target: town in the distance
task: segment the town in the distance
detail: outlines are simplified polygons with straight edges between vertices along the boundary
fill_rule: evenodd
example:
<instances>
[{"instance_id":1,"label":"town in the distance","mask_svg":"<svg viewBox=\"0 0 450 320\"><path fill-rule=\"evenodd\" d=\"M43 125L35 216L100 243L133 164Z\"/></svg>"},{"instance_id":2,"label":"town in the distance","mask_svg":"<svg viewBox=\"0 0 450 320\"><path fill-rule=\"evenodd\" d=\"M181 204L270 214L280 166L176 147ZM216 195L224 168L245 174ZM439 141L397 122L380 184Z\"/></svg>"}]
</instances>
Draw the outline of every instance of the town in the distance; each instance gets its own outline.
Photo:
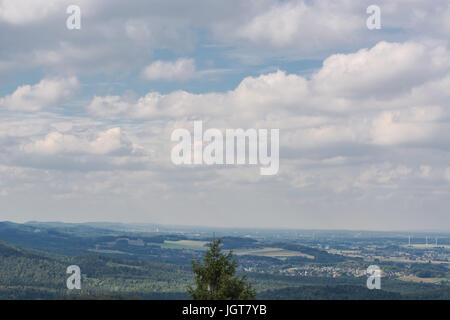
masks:
<instances>
[{"instance_id":1,"label":"town in the distance","mask_svg":"<svg viewBox=\"0 0 450 320\"><path fill-rule=\"evenodd\" d=\"M24 223L0 222L0 267L1 271L0 299L78 299L189 299L186 289L193 281L191 263L192 259L202 259L209 243L216 238L222 239L222 251L231 251L237 262L237 273L245 275L256 291L256 299L450 299L450 232L402 231L394 232L327 230L305 230L233 229L159 225L151 224L93 223L30 222ZM80 266L82 290L68 290L65 285L67 277L66 268L70 265ZM381 289L369 290L366 285L367 279L367 268L372 265L380 266L381 272Z\"/></svg>"}]
</instances>

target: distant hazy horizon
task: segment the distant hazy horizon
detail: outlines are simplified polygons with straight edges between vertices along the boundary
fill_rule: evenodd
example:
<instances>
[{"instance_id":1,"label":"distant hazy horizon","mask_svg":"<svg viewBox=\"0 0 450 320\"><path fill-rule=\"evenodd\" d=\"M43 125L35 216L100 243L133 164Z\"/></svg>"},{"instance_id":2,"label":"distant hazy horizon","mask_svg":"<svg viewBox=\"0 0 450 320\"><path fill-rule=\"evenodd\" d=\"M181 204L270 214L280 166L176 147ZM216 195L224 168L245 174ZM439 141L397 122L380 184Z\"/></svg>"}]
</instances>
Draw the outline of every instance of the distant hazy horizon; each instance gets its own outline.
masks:
<instances>
[{"instance_id":1,"label":"distant hazy horizon","mask_svg":"<svg viewBox=\"0 0 450 320\"><path fill-rule=\"evenodd\" d=\"M4 220L0 222L3 223L7 222L19 224L31 224L35 223L50 224L54 223L61 224L72 224L76 225L97 224L120 224L128 226L135 225L145 226L148 225L153 225L159 227L188 228L210 229L221 230L221 229L229 231L234 230L249 230L292 231L322 231L326 232L330 231L357 232L379 232L420 233L432 232L433 233L450 233L450 229L381 229L344 229L340 228L336 229L332 228L311 228L281 227L277 227L263 226L259 227L251 226L231 226L184 224L164 224L153 222L140 222L100 221L61 221L55 220L51 221L37 220L19 221L21 220Z\"/></svg>"}]
</instances>

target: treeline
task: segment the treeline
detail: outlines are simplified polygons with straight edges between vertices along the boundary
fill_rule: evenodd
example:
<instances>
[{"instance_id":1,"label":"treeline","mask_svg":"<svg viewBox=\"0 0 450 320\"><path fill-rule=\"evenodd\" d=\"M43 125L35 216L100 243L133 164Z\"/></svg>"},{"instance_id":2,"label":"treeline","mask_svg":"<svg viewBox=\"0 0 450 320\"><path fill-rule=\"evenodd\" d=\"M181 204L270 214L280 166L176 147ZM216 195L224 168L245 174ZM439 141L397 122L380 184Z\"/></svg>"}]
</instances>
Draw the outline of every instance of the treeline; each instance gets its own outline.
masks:
<instances>
[{"instance_id":1,"label":"treeline","mask_svg":"<svg viewBox=\"0 0 450 320\"><path fill-rule=\"evenodd\" d=\"M292 287L275 290L268 290L258 295L257 299L290 300L396 300L402 298L401 294L382 290L368 290L367 288L359 286L343 285L337 286L312 286Z\"/></svg>"},{"instance_id":2,"label":"treeline","mask_svg":"<svg viewBox=\"0 0 450 320\"><path fill-rule=\"evenodd\" d=\"M314 257L314 262L327 263L337 262L341 262L346 260L346 258L340 255L335 254L331 254L325 251L310 247L298 244L282 243L275 243L271 246L275 247L298 252L309 255ZM304 257L296 257L294 258L290 258L291 261L296 261L300 262L307 261L312 261L311 259Z\"/></svg>"},{"instance_id":3,"label":"treeline","mask_svg":"<svg viewBox=\"0 0 450 320\"><path fill-rule=\"evenodd\" d=\"M186 298L185 291L187 286L192 280L191 272L180 266L144 261L123 259L109 256L87 255L76 257L67 257L54 255L27 249L17 248L8 244L0 243L0 299L69 299L81 296L119 296L127 298L140 297L144 299L159 299ZM80 266L82 274L82 289L69 291L66 287L66 281L69 275L65 273L68 266L73 264Z\"/></svg>"},{"instance_id":4,"label":"treeline","mask_svg":"<svg viewBox=\"0 0 450 320\"><path fill-rule=\"evenodd\" d=\"M270 290L260 293L257 297L258 299L281 300L450 300L450 288L431 290L423 292L410 294L404 294L382 290L369 290L362 286L340 285L338 286L312 286L292 287L275 290Z\"/></svg>"}]
</instances>

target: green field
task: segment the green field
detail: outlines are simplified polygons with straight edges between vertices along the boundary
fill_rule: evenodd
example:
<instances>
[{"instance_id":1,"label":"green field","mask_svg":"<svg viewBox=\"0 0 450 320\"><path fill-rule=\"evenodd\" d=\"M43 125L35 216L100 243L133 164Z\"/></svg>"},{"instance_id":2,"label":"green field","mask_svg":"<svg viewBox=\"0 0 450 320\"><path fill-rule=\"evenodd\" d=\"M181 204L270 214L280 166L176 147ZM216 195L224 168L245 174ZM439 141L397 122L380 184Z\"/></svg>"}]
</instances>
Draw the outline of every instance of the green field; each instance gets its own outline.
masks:
<instances>
[{"instance_id":1,"label":"green field","mask_svg":"<svg viewBox=\"0 0 450 320\"><path fill-rule=\"evenodd\" d=\"M434 244L427 244L429 245L423 244L414 244L410 245L403 245L402 247L406 248L411 247L409 248L422 249L428 249L439 248L443 248L447 250L450 250L450 245L448 245L442 244L444 245L438 244L438 246L437 246Z\"/></svg>"},{"instance_id":2,"label":"green field","mask_svg":"<svg viewBox=\"0 0 450 320\"><path fill-rule=\"evenodd\" d=\"M246 255L261 256L277 258L292 257L303 257L311 259L314 259L314 257L310 255L304 254L300 252L296 251L288 250L280 248L272 248L268 247L268 248L257 249L237 250L233 253L239 256Z\"/></svg>"},{"instance_id":3,"label":"green field","mask_svg":"<svg viewBox=\"0 0 450 320\"><path fill-rule=\"evenodd\" d=\"M188 240L183 240L173 241L165 240L163 245L162 243L161 247L164 248L182 249L199 250L204 250L206 249L205 245L209 242L204 241Z\"/></svg>"}]
</instances>

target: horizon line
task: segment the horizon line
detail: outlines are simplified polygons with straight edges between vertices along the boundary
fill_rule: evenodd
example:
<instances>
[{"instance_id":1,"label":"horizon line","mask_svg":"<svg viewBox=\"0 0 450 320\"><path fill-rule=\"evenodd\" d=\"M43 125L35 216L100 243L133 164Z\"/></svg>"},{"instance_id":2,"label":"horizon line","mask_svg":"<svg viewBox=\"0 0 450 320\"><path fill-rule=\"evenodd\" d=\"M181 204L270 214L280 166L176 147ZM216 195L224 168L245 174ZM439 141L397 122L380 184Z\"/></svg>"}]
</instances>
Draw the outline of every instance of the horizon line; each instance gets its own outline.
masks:
<instances>
[{"instance_id":1,"label":"horizon line","mask_svg":"<svg viewBox=\"0 0 450 320\"><path fill-rule=\"evenodd\" d=\"M231 229L248 230L259 230L282 231L330 231L361 232L382 232L386 233L391 232L408 233L406 232L415 233L431 232L438 233L450 233L450 230L440 229L388 229L384 230L380 229L363 229L357 228L353 229L331 228L305 228L281 227L260 227L238 226L222 226L200 225L190 225L168 224L152 222L131 222L109 221L82 221L84 222L54 221L32 220L21 222L17 222L6 220L2 220L0 223L29 224L34 223L39 223L46 224L55 223L79 225L94 224L111 224L134 225L152 225L164 227L187 228L214 229L218 229L227 230Z\"/></svg>"}]
</instances>

